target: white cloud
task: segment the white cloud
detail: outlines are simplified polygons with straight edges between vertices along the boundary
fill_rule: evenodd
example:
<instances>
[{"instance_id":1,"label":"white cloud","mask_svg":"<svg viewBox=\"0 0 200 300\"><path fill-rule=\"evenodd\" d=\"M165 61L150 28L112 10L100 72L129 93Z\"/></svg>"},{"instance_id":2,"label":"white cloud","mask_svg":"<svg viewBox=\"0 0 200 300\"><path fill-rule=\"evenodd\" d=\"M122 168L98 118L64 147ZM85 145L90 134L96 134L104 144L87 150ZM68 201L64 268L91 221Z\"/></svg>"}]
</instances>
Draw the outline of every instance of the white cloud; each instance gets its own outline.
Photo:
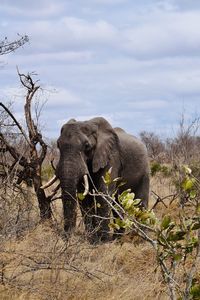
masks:
<instances>
[{"instance_id":1,"label":"white cloud","mask_svg":"<svg viewBox=\"0 0 200 300\"><path fill-rule=\"evenodd\" d=\"M167 11L172 11L177 10L177 3L176 5L175 1L171 0L158 0L155 7L152 9L156 10Z\"/></svg>"},{"instance_id":2,"label":"white cloud","mask_svg":"<svg viewBox=\"0 0 200 300\"><path fill-rule=\"evenodd\" d=\"M52 48L56 48L62 50L68 50L72 49L78 51L80 48L85 49L90 49L94 46L101 45L105 47L107 45L112 45L116 41L117 37L117 32L116 28L107 22L102 20L91 22L77 18L67 17L55 22L49 22L45 21L35 22L30 30L33 34L33 38L39 42L40 49L48 49L50 52ZM54 35L51 33L54 32Z\"/></svg>"},{"instance_id":3,"label":"white cloud","mask_svg":"<svg viewBox=\"0 0 200 300\"><path fill-rule=\"evenodd\" d=\"M193 10L198 9L200 8L200 4L199 1L195 0L163 0L159 0L158 2L161 6L165 6L170 7L177 10Z\"/></svg>"},{"instance_id":4,"label":"white cloud","mask_svg":"<svg viewBox=\"0 0 200 300\"><path fill-rule=\"evenodd\" d=\"M64 88L58 87L56 89L52 87L47 87L45 92L47 97L47 103L48 107L62 107L60 106L66 107L66 111L70 105L70 107L72 106L77 107L77 105L81 105L83 103L83 99L82 99L77 95L73 92Z\"/></svg>"},{"instance_id":5,"label":"white cloud","mask_svg":"<svg viewBox=\"0 0 200 300\"><path fill-rule=\"evenodd\" d=\"M25 27L27 35L30 35L30 45L26 48L28 52L33 52L40 55L48 53L58 53L58 59L65 54L66 56L75 53L87 55L92 53L96 58L103 54L108 57L114 55L130 55L139 59L147 59L165 57L198 55L200 46L200 32L198 29L200 26L200 11L190 11L183 12L175 11L171 12L161 11L152 11L136 24L130 22L126 26L122 26L122 23L114 24L104 19L87 20L83 18L66 16L59 19L56 18L51 20L46 19L34 20L31 23L26 21L22 23L13 23L16 32L23 32ZM46 60L47 55L40 58Z\"/></svg>"},{"instance_id":6,"label":"white cloud","mask_svg":"<svg viewBox=\"0 0 200 300\"><path fill-rule=\"evenodd\" d=\"M42 16L45 17L55 15L62 12L64 6L62 1L45 0L35 1L17 0L19 1L5 0L1 0L1 10L8 14L12 16L17 16L32 17L38 17Z\"/></svg>"},{"instance_id":7,"label":"white cloud","mask_svg":"<svg viewBox=\"0 0 200 300\"><path fill-rule=\"evenodd\" d=\"M156 16L158 17L153 19L153 15L148 17L150 19L140 26L129 28L124 32L124 37L125 41L123 44L123 48L136 57L141 58L148 59L152 57L167 57L181 55L190 55L195 54L196 56L199 52L200 44L200 33L198 29L200 26L200 11L196 12L176 13L163 14L163 13Z\"/></svg>"},{"instance_id":8,"label":"white cloud","mask_svg":"<svg viewBox=\"0 0 200 300\"><path fill-rule=\"evenodd\" d=\"M23 89L18 86L4 86L4 87L1 91L1 98L5 103L14 102L18 104L22 104L24 100L25 93Z\"/></svg>"},{"instance_id":9,"label":"white cloud","mask_svg":"<svg viewBox=\"0 0 200 300\"><path fill-rule=\"evenodd\" d=\"M58 49L63 52L68 51L80 51L87 50L88 52L95 51L97 56L101 51L106 51L107 55L110 55L112 50L115 54L123 53L123 55L129 54L141 59L148 59L154 57L167 57L180 55L198 55L200 46L200 32L198 29L200 26L200 11L192 12L179 13L179 12L154 14L150 15L146 21L142 24L135 26L131 24L125 28L121 28L120 25L114 25L104 20L88 21L78 18L66 17L56 21L39 21L35 22L31 25L26 26L26 30L30 32L31 38L35 48L36 44L41 51L54 51Z\"/></svg>"},{"instance_id":10,"label":"white cloud","mask_svg":"<svg viewBox=\"0 0 200 300\"><path fill-rule=\"evenodd\" d=\"M92 4L93 5L95 4L106 5L104 6L111 5L124 4L128 2L128 0L88 0L85 2L88 2Z\"/></svg>"},{"instance_id":11,"label":"white cloud","mask_svg":"<svg viewBox=\"0 0 200 300\"><path fill-rule=\"evenodd\" d=\"M9 61L9 63L11 63L16 66L16 59L18 65L25 65L30 64L34 62L35 66L38 65L42 64L55 65L63 64L63 63L67 64L69 63L78 64L87 63L91 61L93 57L93 53L90 51L66 51L60 52L55 49L55 52L50 52L36 53L32 54L32 53L25 55L16 53L16 55L14 56L10 56Z\"/></svg>"},{"instance_id":12,"label":"white cloud","mask_svg":"<svg viewBox=\"0 0 200 300\"><path fill-rule=\"evenodd\" d=\"M168 106L167 101L161 100L147 100L145 101L132 101L128 103L128 107L134 109L134 111L138 110L142 111L140 110L155 110L155 109L157 110L162 108L166 108Z\"/></svg>"}]
</instances>

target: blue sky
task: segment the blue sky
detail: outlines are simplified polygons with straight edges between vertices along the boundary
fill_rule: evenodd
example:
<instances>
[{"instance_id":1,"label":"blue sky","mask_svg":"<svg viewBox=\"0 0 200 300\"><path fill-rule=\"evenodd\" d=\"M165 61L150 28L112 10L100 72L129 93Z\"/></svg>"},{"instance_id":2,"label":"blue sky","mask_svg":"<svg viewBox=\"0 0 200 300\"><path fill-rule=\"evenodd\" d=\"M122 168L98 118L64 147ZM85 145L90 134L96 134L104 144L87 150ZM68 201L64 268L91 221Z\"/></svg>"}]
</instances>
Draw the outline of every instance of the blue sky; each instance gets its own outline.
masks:
<instances>
[{"instance_id":1,"label":"blue sky","mask_svg":"<svg viewBox=\"0 0 200 300\"><path fill-rule=\"evenodd\" d=\"M22 73L37 72L43 92L38 96L41 102L45 102L41 118L41 127L46 137L58 137L61 125L70 118L84 120L97 116L103 116L108 119L113 126L119 126L136 135L143 130L152 131L162 136L171 136L177 127L183 110L187 121L199 116L200 90L200 1L194 0L92 0L44 0L36 1L16 0L1 0L0 15L0 38L7 36L9 40L16 39L18 33L29 35L30 42L14 53L1 57L0 82L0 96L2 102L14 101L14 110L19 119L22 118L23 100L23 91L20 86L16 70L17 65Z\"/></svg>"}]
</instances>

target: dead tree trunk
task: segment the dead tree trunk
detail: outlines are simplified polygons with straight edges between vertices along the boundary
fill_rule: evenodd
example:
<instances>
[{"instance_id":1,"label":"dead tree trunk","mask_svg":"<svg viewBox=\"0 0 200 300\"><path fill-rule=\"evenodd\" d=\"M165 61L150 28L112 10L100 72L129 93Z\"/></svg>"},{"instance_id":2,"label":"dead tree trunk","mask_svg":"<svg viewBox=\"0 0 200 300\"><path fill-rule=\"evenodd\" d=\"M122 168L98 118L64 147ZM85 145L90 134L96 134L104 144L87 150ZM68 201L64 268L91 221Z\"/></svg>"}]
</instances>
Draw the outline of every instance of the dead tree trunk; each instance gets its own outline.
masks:
<instances>
[{"instance_id":1,"label":"dead tree trunk","mask_svg":"<svg viewBox=\"0 0 200 300\"><path fill-rule=\"evenodd\" d=\"M49 199L47 198L43 189L41 189L42 184L41 175L41 169L39 166L36 170L36 174L33 177L33 184L34 188L38 201L39 208L40 210L40 214L41 220L43 220L50 219L52 213Z\"/></svg>"},{"instance_id":2,"label":"dead tree trunk","mask_svg":"<svg viewBox=\"0 0 200 300\"><path fill-rule=\"evenodd\" d=\"M40 86L36 84L38 82L34 82L29 73L28 75L20 74L18 70L18 73L22 86L27 90L24 108L24 112L27 128L25 131L10 111L2 102L0 104L12 120L13 123L18 129L24 138L26 142L28 151L25 156L18 152L17 148L12 145L7 139L5 135L0 131L0 139L4 146L10 154L14 161L14 165L18 163L21 167L20 171L16 172L17 178L18 176L17 183L19 184L23 181L27 182L28 180L32 182L34 189L37 198L40 211L40 216L42 220L50 219L52 214L51 207L50 205L51 201L50 197L47 197L43 189L41 189L42 183L42 164L45 158L47 151L47 146L42 137L42 136L33 120L32 115L32 101L37 91L39 90ZM12 166L13 168L13 161Z\"/></svg>"}]
</instances>

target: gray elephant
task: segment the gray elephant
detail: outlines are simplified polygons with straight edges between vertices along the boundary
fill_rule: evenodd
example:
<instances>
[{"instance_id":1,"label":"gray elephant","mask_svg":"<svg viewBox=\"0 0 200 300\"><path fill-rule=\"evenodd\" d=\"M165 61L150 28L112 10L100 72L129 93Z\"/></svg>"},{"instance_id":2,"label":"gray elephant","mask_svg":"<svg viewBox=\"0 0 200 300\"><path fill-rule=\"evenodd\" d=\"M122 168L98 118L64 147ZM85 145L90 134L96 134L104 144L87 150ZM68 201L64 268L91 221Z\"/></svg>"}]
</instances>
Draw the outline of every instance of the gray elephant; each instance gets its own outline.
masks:
<instances>
[{"instance_id":1,"label":"gray elephant","mask_svg":"<svg viewBox=\"0 0 200 300\"><path fill-rule=\"evenodd\" d=\"M135 193L136 197L142 199L143 206L147 208L149 193L149 168L147 152L143 143L133 136L128 134L123 130L119 128L112 128L110 124L102 117L98 117L87 121L82 122L72 119L62 127L60 136L58 139L57 144L60 151L60 158L56 170L56 177L59 178L62 192L62 197L64 216L64 228L66 232L70 233L75 226L76 220L77 200L76 195L77 191L84 193L85 199L79 202L80 207L84 220L86 230L90 235L92 241L105 241L109 239L110 207L102 197L96 197L96 202L91 194L94 187L101 192L106 192L107 187L102 179L106 172L112 167L111 178L121 177L125 183L121 188L123 190L130 188Z\"/></svg>"}]
</instances>

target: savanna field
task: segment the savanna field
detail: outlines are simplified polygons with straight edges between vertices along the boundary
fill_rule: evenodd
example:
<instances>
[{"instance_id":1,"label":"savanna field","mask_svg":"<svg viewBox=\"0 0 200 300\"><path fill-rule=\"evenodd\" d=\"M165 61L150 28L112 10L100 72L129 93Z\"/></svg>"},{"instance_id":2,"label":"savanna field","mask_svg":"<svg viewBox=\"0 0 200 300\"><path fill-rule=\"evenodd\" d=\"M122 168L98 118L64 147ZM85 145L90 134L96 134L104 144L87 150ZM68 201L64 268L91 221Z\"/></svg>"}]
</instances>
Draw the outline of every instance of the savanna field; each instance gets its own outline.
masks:
<instances>
[{"instance_id":1,"label":"savanna field","mask_svg":"<svg viewBox=\"0 0 200 300\"><path fill-rule=\"evenodd\" d=\"M166 288L162 282L160 272L155 270L156 266L155 262L156 258L152 246L131 234L121 238L121 240L94 246L89 244L85 239L81 219L78 219L76 233L66 242L62 235L62 216L61 203L57 202L53 204L54 219L52 223L47 222L43 224L39 224L39 214L36 201L30 189L27 195L12 195L6 200L2 194L4 201L1 210L1 286L0 291L1 299L100 299L168 299ZM170 194L170 184L166 179L157 178L152 180L152 186L158 194L166 195ZM155 210L160 216L166 214L166 210L173 215L176 213L176 202L167 209L161 204L157 205ZM155 203L152 199L150 206Z\"/></svg>"},{"instance_id":2,"label":"savanna field","mask_svg":"<svg viewBox=\"0 0 200 300\"><path fill-rule=\"evenodd\" d=\"M53 214L52 221L40 222L38 203L32 187L23 184L17 187L13 182L14 178L2 178L0 195L1 199L0 210L0 299L4 300L11 299L53 299L159 299L185 299L178 296L182 295L178 291L175 298L170 294L168 285L164 279L162 271L158 263L155 250L150 243L136 234L133 229L127 229L127 233L117 240L101 244L91 245L87 240L81 217L79 212L75 231L69 240L65 239L63 229L63 221L61 200L54 200L51 205ZM175 173L170 172L175 161L181 165L185 164L189 153L191 168L187 168L187 174L194 171L196 180L198 183L199 170L196 163L198 156L195 151L198 139L186 135L183 145L183 140L177 139L171 141L170 151L166 152L166 146L155 135L144 133L140 135L147 146L151 162L151 191L149 209L153 209L154 214L159 221L167 216L171 218L166 225L166 220L162 222L163 232L170 231L170 226L175 226L171 220L180 223L180 202L193 199L198 202L198 194L191 198L187 198L188 192L194 191L194 185L183 189L181 194L179 187L183 188L183 180L177 172L177 164L173 169ZM180 290L185 290L184 285L186 281L186 270L192 267L193 260L195 256L195 269L192 276L196 290L187 299L200 299L198 294L200 265L198 248L200 240L196 242L191 242L184 253L189 252L190 258L180 254L182 250L176 252L176 257L170 254L167 263L170 270L172 263L174 267L172 272ZM51 171L47 164L43 172L43 178L48 181ZM186 240L180 239L167 239L167 243L180 242L182 246L178 245L178 249L182 247ZM187 216L194 215L193 206L186 207ZM198 229L199 219L195 219L196 229ZM184 150L179 157L180 149ZM191 148L191 141L195 142ZM172 251L167 248L166 253ZM147 232L151 238L152 233ZM187 157L184 156L187 149ZM47 193L51 192L49 187ZM191 139L189 144L187 139ZM189 185L189 181L184 181Z\"/></svg>"}]
</instances>

